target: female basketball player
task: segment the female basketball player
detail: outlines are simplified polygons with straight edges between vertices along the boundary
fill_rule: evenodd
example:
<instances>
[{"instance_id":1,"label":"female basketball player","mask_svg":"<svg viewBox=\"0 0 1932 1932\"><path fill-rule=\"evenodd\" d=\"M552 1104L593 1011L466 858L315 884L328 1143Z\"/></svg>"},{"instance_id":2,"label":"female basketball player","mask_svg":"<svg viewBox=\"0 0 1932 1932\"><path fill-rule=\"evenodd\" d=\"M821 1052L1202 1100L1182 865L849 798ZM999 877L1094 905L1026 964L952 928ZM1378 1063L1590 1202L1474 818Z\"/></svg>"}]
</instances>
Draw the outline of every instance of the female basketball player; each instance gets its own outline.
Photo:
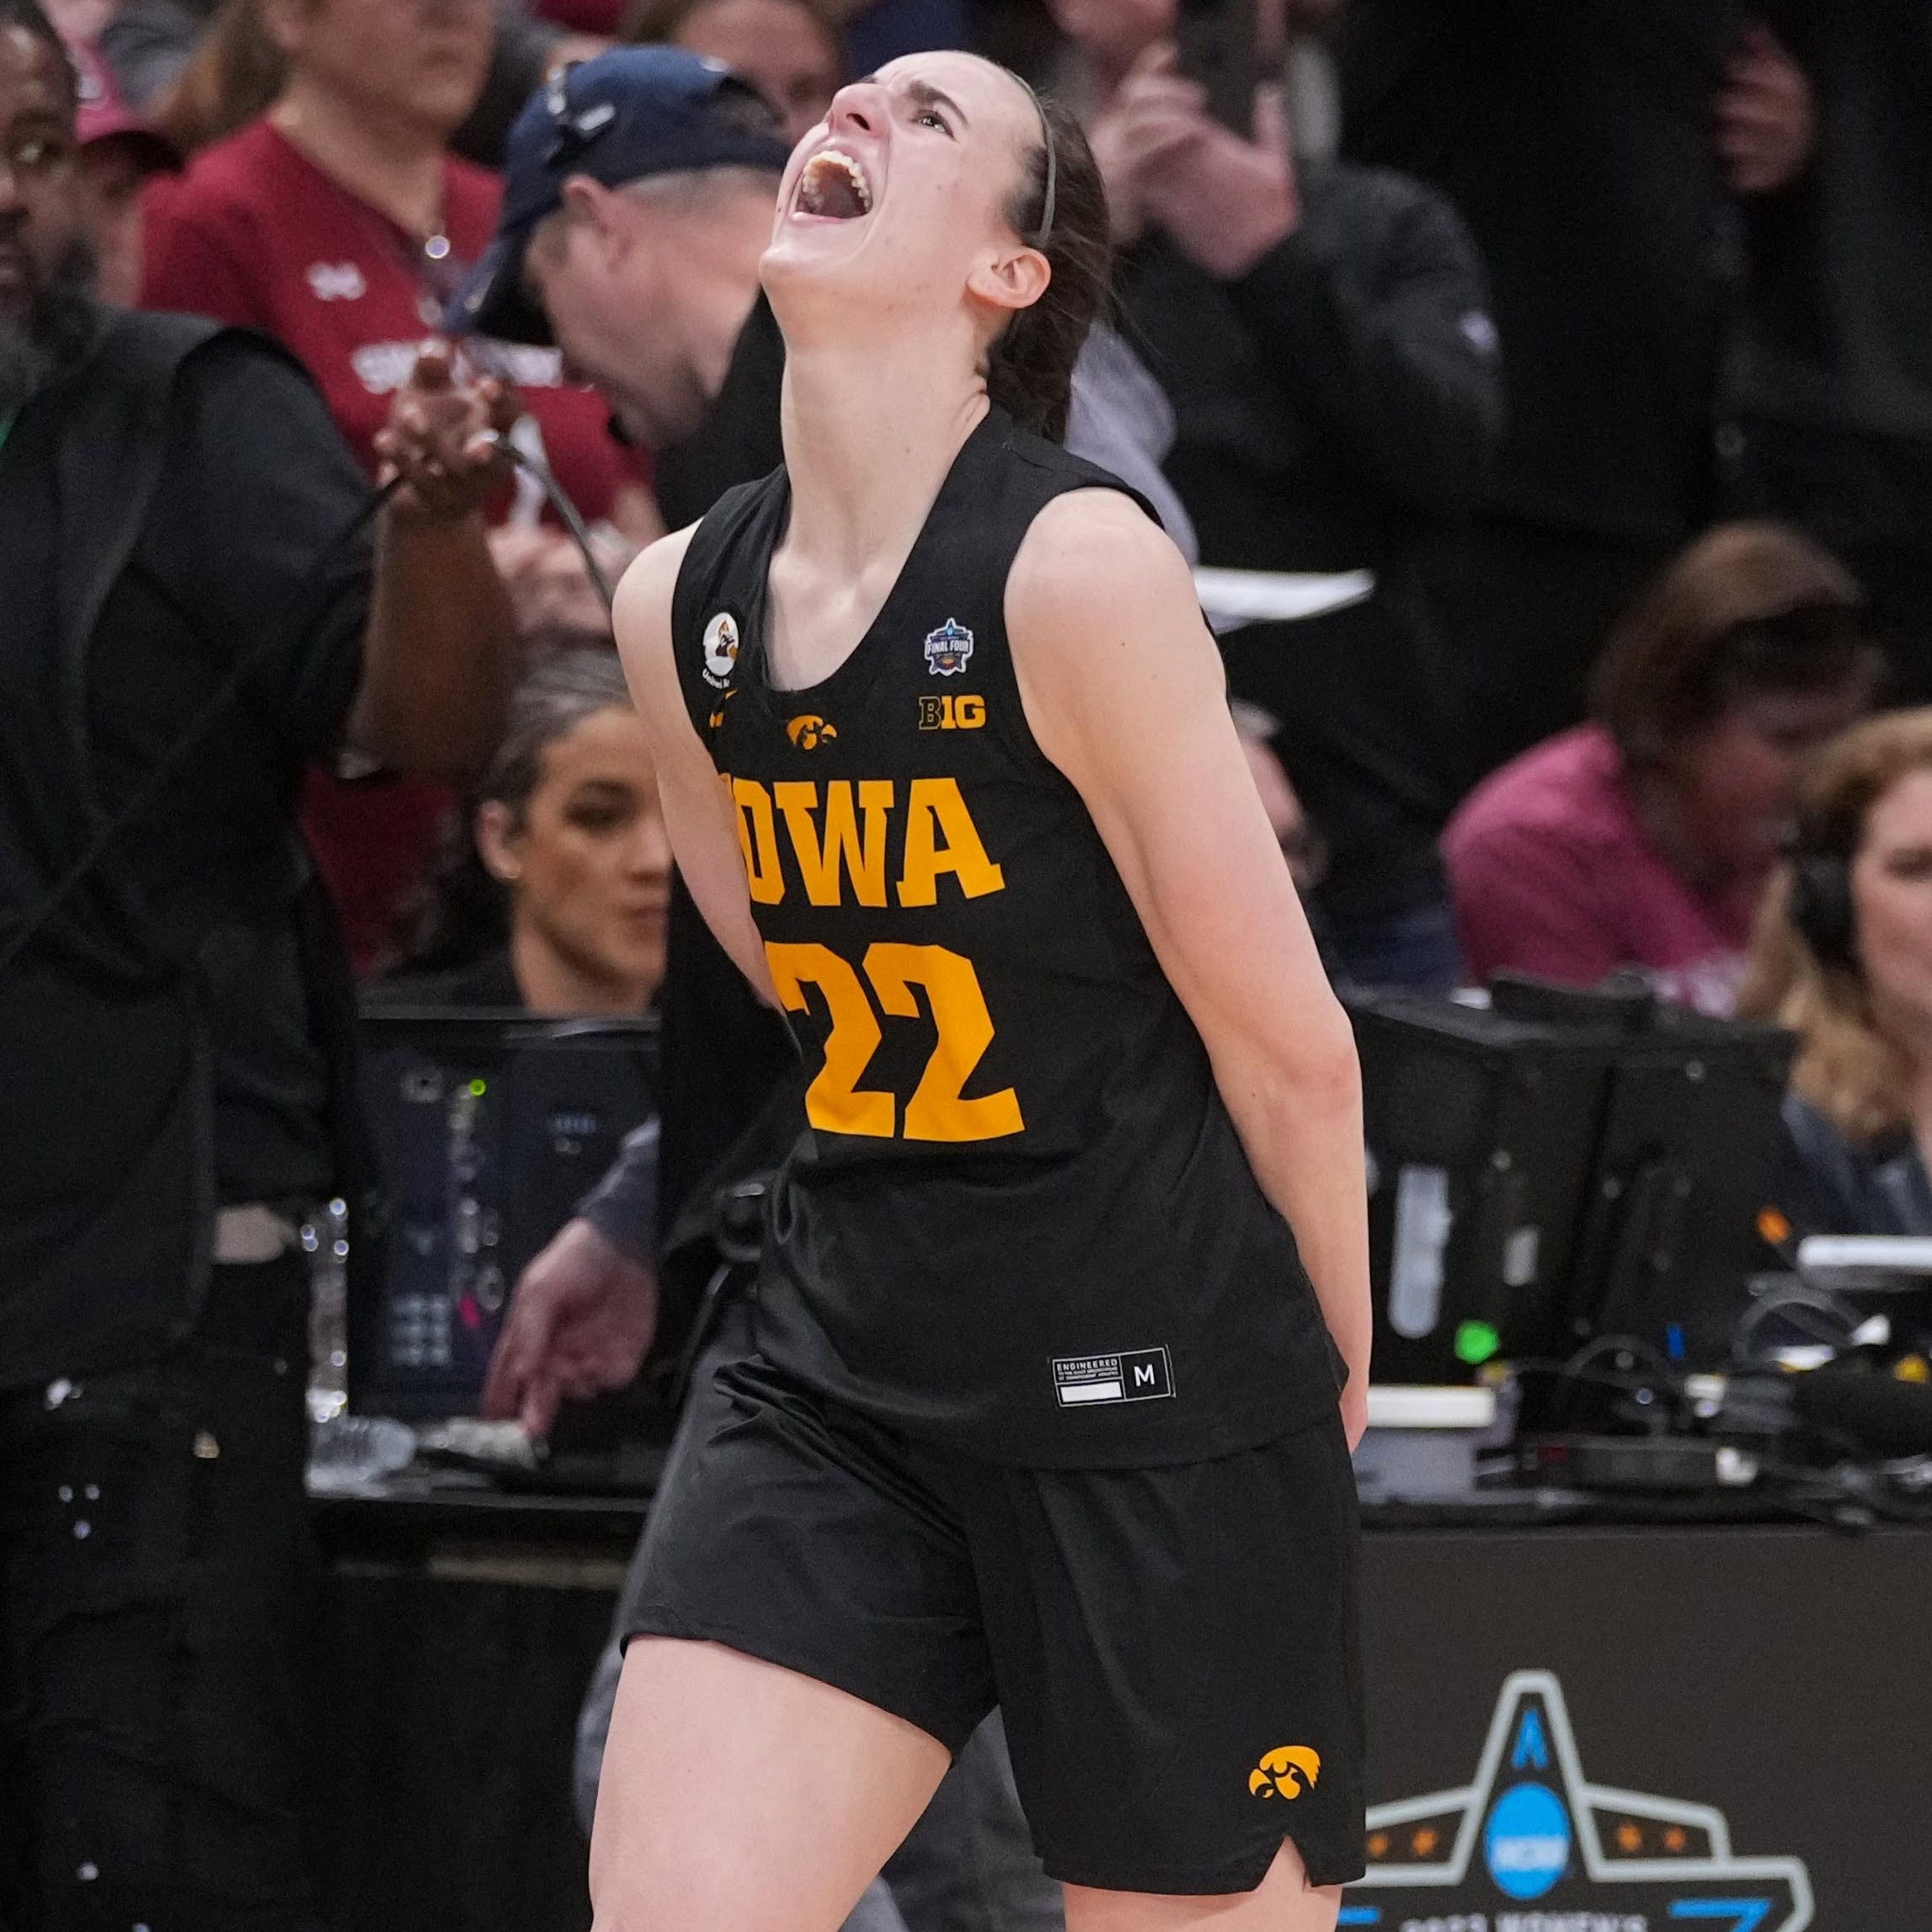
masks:
<instances>
[{"instance_id":1,"label":"female basketball player","mask_svg":"<svg viewBox=\"0 0 1932 1932\"><path fill-rule=\"evenodd\" d=\"M1069 373L1105 275L1105 198L1079 134L1003 69L950 53L903 59L844 92L793 157L763 276L787 341L783 469L640 558L619 596L617 635L655 746L673 845L706 918L749 977L788 1014L810 1072L806 1126L780 1185L760 1294L758 1355L718 1376L702 1446L654 1516L648 1599L633 1623L596 1818L591 1887L607 1932L831 1932L919 1813L957 1748L994 1701L1002 1705L1022 1800L1075 1932L1310 1932L1335 1924L1338 1887L1362 1870L1352 1440L1362 1424L1369 1332L1358 1068L1230 720L1220 666L1181 558L1135 499L1038 434L1064 422Z\"/></svg>"}]
</instances>

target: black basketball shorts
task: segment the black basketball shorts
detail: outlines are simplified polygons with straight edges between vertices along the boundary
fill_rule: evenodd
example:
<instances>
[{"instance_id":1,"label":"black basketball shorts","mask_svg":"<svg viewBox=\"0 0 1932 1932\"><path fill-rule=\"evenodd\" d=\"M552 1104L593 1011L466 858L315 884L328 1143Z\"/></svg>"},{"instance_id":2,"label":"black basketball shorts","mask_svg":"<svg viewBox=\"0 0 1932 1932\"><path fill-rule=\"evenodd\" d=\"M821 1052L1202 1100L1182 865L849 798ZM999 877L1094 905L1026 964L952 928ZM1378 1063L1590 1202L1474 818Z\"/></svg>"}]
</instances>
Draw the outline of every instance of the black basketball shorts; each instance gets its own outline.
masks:
<instances>
[{"instance_id":1,"label":"black basketball shorts","mask_svg":"<svg viewBox=\"0 0 1932 1932\"><path fill-rule=\"evenodd\" d=\"M1316 1886L1348 1882L1364 1872L1363 1726L1357 1626L1358 1532L1354 1484L1338 1415L1257 1449L1198 1463L1134 1470L1035 1469L990 1463L915 1444L817 1395L756 1357L725 1367L699 1392L693 1446L654 1508L643 1557L644 1588L625 1632L714 1641L825 1682L916 1725L956 1753L993 1705L1001 1705L1021 1798L1047 1872L1065 1882L1124 1892L1201 1895L1253 1890L1289 1837Z\"/></svg>"}]
</instances>

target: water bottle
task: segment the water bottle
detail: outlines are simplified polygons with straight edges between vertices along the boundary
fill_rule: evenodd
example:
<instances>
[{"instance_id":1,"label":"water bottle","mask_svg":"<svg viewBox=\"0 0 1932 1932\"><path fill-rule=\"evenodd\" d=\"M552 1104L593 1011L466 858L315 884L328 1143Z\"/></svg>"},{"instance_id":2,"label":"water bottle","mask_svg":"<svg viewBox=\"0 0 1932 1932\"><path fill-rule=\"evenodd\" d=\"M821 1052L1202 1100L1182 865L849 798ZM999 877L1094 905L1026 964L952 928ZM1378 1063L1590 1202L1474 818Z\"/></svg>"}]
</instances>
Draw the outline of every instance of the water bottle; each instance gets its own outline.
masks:
<instances>
[{"instance_id":1,"label":"water bottle","mask_svg":"<svg viewBox=\"0 0 1932 1932\"><path fill-rule=\"evenodd\" d=\"M415 1458L418 1446L414 1431L395 1419L344 1413L311 1422L308 1486L312 1492L352 1490L404 1470Z\"/></svg>"}]
</instances>

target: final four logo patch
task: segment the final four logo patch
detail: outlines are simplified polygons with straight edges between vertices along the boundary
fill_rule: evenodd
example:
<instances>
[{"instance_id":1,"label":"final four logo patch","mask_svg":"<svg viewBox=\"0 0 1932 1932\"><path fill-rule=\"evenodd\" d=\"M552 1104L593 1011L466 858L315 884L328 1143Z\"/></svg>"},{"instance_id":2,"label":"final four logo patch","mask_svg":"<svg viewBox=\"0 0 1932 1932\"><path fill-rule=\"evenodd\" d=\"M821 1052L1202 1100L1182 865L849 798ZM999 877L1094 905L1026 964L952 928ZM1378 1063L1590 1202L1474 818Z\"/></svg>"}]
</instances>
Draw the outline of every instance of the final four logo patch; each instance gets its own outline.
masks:
<instances>
[{"instance_id":1,"label":"final four logo patch","mask_svg":"<svg viewBox=\"0 0 1932 1932\"><path fill-rule=\"evenodd\" d=\"M929 633L924 640L924 649L930 675L949 676L963 674L973 654L974 643L974 633L950 616L943 626Z\"/></svg>"}]
</instances>

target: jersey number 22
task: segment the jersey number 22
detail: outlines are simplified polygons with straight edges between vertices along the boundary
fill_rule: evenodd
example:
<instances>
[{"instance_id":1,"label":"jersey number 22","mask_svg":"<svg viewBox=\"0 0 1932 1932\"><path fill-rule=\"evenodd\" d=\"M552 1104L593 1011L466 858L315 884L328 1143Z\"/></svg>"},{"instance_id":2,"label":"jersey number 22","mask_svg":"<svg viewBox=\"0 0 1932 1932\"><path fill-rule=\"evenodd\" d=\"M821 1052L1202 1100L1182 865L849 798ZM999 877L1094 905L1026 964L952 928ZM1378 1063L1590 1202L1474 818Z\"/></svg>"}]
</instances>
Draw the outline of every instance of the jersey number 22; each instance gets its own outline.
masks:
<instances>
[{"instance_id":1,"label":"jersey number 22","mask_svg":"<svg viewBox=\"0 0 1932 1932\"><path fill-rule=\"evenodd\" d=\"M822 944L767 942L766 953L782 1004L790 1011L808 1011L807 985L817 987L831 1022L822 1067L806 1092L807 1118L815 1129L848 1134L943 1142L977 1141L1017 1134L1025 1126L1013 1089L967 1099L963 1091L994 1037L995 1029L970 959L942 947L878 942L868 947L862 963L866 985L849 962ZM899 1121L897 1096L858 1085L883 1038L879 1016L916 1020L921 1013L915 987L924 988L937 1037L933 1052Z\"/></svg>"}]
</instances>

